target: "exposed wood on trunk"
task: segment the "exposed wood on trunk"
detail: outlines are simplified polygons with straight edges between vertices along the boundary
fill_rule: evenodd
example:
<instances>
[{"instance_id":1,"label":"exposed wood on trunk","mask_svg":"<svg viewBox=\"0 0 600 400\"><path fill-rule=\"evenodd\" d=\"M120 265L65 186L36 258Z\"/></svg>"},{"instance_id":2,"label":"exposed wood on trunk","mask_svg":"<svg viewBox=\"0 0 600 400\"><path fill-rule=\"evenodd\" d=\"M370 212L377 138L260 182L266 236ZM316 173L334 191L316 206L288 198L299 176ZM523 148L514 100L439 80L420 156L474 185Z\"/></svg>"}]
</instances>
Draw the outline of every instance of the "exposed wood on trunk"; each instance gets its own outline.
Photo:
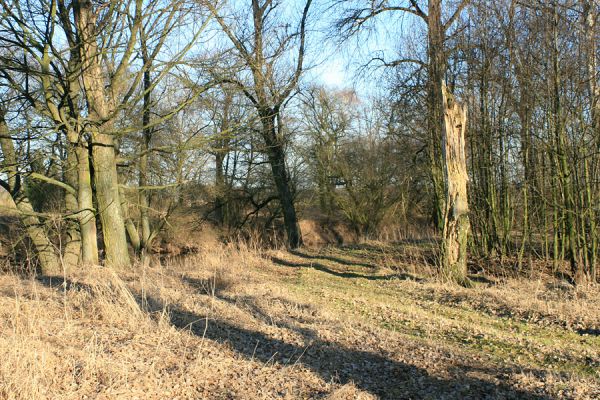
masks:
<instances>
[{"instance_id":1,"label":"exposed wood on trunk","mask_svg":"<svg viewBox=\"0 0 600 400\"><path fill-rule=\"evenodd\" d=\"M444 109L444 120L442 146L445 168L444 172L446 183L446 196L444 218L442 266L442 274L447 279L462 284L468 284L467 271L467 248L469 229L469 208L467 196L467 184L468 180L465 151L465 134L467 114L466 108L460 105L443 84L442 89Z\"/></svg>"}]
</instances>

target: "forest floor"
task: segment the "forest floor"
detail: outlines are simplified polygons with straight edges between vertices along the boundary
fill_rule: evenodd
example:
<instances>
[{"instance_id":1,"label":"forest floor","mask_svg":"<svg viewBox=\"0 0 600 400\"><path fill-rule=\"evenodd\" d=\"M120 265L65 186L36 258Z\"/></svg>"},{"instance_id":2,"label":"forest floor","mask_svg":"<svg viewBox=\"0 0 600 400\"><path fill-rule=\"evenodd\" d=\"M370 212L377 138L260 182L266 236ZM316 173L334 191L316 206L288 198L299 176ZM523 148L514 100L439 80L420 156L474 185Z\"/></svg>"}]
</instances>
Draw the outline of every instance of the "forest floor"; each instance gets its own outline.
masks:
<instances>
[{"instance_id":1,"label":"forest floor","mask_svg":"<svg viewBox=\"0 0 600 400\"><path fill-rule=\"evenodd\" d=\"M256 251L216 245L197 254L117 273L96 267L58 277L27 278L9 274L0 276L0 399L310 399L530 399L600 399L600 291L598 287L574 288L543 275L517 278L490 276L483 273L472 276L475 286L469 289L443 284L430 277L424 243L376 244L323 248L319 250L283 251Z\"/></svg>"}]
</instances>

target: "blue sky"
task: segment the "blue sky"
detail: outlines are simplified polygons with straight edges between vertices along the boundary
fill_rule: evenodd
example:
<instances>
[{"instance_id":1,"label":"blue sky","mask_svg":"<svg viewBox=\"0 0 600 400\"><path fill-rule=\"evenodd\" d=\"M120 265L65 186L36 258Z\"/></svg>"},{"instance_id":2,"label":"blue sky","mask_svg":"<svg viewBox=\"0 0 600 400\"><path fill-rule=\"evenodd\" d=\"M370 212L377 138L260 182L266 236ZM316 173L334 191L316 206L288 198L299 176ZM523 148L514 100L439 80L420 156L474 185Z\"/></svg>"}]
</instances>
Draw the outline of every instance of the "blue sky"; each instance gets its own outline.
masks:
<instances>
[{"instance_id":1,"label":"blue sky","mask_svg":"<svg viewBox=\"0 0 600 400\"><path fill-rule=\"evenodd\" d=\"M421 20L407 13L395 12L381 14L374 22L375 29L366 29L363 33L341 43L338 37L332 37L332 27L341 14L339 6L337 9L324 11L313 8L310 34L307 65L312 67L307 71L304 79L304 83L313 82L334 88L343 89L354 88L360 96L369 96L381 91L384 85L384 68L371 68L360 74L362 67L375 55L382 57L389 61L397 57L400 50L406 55L414 56L423 50L418 38L425 25ZM292 0L297 8L304 4L304 0ZM324 3L316 1L316 8ZM415 50L410 47L421 47Z\"/></svg>"}]
</instances>

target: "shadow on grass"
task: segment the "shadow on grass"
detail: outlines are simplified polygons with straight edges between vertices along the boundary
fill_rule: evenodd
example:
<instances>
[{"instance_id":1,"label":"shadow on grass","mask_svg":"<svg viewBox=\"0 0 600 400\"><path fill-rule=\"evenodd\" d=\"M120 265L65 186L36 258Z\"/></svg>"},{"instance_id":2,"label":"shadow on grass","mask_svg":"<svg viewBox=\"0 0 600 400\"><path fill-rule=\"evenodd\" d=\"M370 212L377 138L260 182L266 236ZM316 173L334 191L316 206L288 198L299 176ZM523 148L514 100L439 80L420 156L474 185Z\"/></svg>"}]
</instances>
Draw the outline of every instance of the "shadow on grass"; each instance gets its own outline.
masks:
<instances>
[{"instance_id":1,"label":"shadow on grass","mask_svg":"<svg viewBox=\"0 0 600 400\"><path fill-rule=\"evenodd\" d=\"M396 273L385 275L369 275L346 271L337 271L321 263L312 261L310 262L294 262L276 257L271 257L270 259L274 264L287 267L298 268L311 268L337 277L354 279L379 280L390 280L394 279L409 280L422 281L423 279L408 273Z\"/></svg>"},{"instance_id":2,"label":"shadow on grass","mask_svg":"<svg viewBox=\"0 0 600 400\"><path fill-rule=\"evenodd\" d=\"M586 328L582 329L577 329L576 331L579 335L596 336L600 336L600 329L592 328Z\"/></svg>"},{"instance_id":3,"label":"shadow on grass","mask_svg":"<svg viewBox=\"0 0 600 400\"><path fill-rule=\"evenodd\" d=\"M498 284L498 282L496 279L480 274L468 274L468 278L472 281L488 285L489 286L493 286Z\"/></svg>"},{"instance_id":4,"label":"shadow on grass","mask_svg":"<svg viewBox=\"0 0 600 400\"><path fill-rule=\"evenodd\" d=\"M433 398L458 399L523 399L546 400L552 397L516 389L506 382L496 383L466 375L470 372L477 373L481 368L463 364L448 370L453 377L439 377L428 373L426 369L393 359L393 354L363 350L360 344L353 348L334 341L321 339L314 330L296 326L296 322L303 322L297 318L277 317L276 323L270 314L260 307L256 298L245 296L241 298L227 296L221 292L217 292L216 297L237 307L242 306L262 323L276 325L293 331L301 337L306 345L289 343L282 339L271 337L260 331L242 327L231 321L219 318L213 319L186 310L177 304L167 306L170 324L179 329L187 331L192 334L228 346L245 359L257 361L265 364L296 365L305 367L321 377L326 382L335 382L341 384L353 383L358 388L384 399L410 399ZM57 290L69 289L84 289L86 285L67 281L60 277L41 277L37 280L42 284ZM134 297L148 312L164 310L165 304L159 299L133 292ZM203 291L209 283L185 277L183 281ZM284 307L299 307L310 314L309 305L298 304L277 298ZM490 370L491 374L508 380L512 371L503 369L498 371Z\"/></svg>"},{"instance_id":5,"label":"shadow on grass","mask_svg":"<svg viewBox=\"0 0 600 400\"><path fill-rule=\"evenodd\" d=\"M328 255L320 254L315 255L306 253L298 250L289 250L290 253L299 257L306 258L304 259L326 260L334 262L342 265L349 266L354 266L363 267L375 270L379 267L375 265L358 261L347 260L340 257L336 257Z\"/></svg>"},{"instance_id":6,"label":"shadow on grass","mask_svg":"<svg viewBox=\"0 0 600 400\"><path fill-rule=\"evenodd\" d=\"M333 341L319 339L315 332L309 329L302 329L288 323L277 322L302 336L306 346L289 343L281 339L269 337L265 333L238 326L230 321L207 318L173 306L170 310L170 321L173 326L186 330L193 334L219 343L226 344L243 357L266 364L301 365L315 372L326 382L336 382L342 384L352 383L362 390L386 399L444 398L451 399L550 399L550 397L516 389L505 383L496 384L485 380L465 376L468 371L478 372L478 369L463 365L460 370L454 372L455 378L444 378L431 375L425 369L406 363L397 361L386 355L355 348L350 348ZM256 303L245 299L243 303L253 315L257 315L262 320L268 321L269 317Z\"/></svg>"},{"instance_id":7,"label":"shadow on grass","mask_svg":"<svg viewBox=\"0 0 600 400\"><path fill-rule=\"evenodd\" d=\"M76 282L70 279L58 275L54 276L46 275L36 276L35 280L45 286L51 288L63 290L89 290L89 285L80 282Z\"/></svg>"},{"instance_id":8,"label":"shadow on grass","mask_svg":"<svg viewBox=\"0 0 600 400\"><path fill-rule=\"evenodd\" d=\"M432 247L437 247L439 240L434 238L423 238L421 239L404 239L387 243L386 245L379 245L366 243L350 244L345 244L337 247L340 249L344 249L361 251L362 250L377 254L385 254L391 252L396 252L408 245L425 248Z\"/></svg>"}]
</instances>

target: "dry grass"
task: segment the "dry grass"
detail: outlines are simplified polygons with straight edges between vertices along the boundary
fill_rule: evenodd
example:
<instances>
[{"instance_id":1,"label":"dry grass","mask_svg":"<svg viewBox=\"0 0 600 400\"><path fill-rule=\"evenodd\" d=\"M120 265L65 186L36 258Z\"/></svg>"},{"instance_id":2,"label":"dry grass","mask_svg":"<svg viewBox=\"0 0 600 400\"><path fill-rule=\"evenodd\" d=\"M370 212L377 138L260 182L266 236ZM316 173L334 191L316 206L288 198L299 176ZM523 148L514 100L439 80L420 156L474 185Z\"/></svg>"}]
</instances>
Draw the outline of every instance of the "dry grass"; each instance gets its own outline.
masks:
<instances>
[{"instance_id":1,"label":"dry grass","mask_svg":"<svg viewBox=\"0 0 600 400\"><path fill-rule=\"evenodd\" d=\"M337 248L289 253L282 251L260 252L240 246L222 246L207 241L198 254L117 273L96 267L64 277L23 278L10 275L0 276L0 399L160 399L237 398L241 399L302 398L350 399L397 398L596 398L600 393L599 291L597 287L573 290L546 280L509 280L480 282L473 290L439 284L411 262L418 262L417 250L371 243L344 249Z\"/></svg>"}]
</instances>

